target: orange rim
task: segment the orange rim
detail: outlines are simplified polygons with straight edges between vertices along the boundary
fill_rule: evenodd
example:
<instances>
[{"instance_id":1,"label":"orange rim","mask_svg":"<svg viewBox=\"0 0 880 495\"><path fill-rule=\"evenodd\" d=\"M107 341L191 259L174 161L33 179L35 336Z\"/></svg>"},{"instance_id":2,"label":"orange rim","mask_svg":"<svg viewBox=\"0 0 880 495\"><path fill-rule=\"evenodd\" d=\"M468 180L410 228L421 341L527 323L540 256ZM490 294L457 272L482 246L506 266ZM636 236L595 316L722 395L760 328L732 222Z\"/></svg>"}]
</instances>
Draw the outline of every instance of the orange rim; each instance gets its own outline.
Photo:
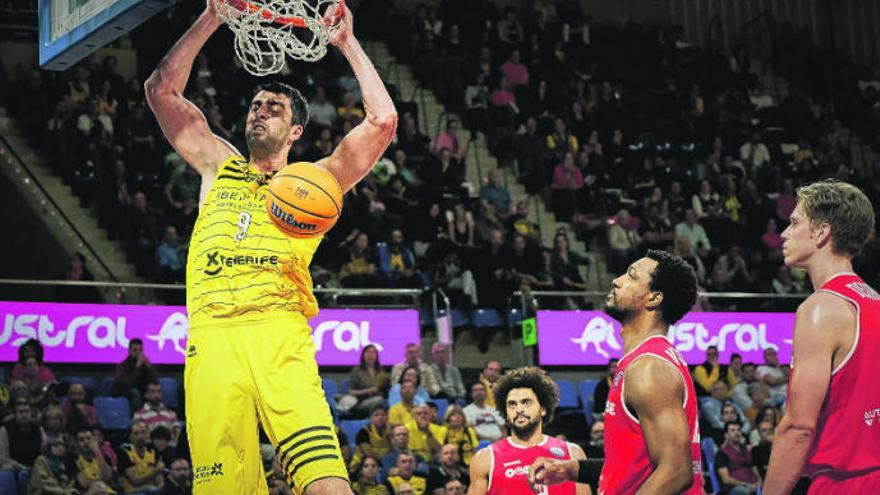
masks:
<instances>
[{"instance_id":1,"label":"orange rim","mask_svg":"<svg viewBox=\"0 0 880 495\"><path fill-rule=\"evenodd\" d=\"M304 18L291 16L279 16L268 10L258 5L252 3L246 0L221 0L226 4L240 11L250 13L258 13L265 20L274 24L278 24L300 28L304 28L308 26ZM337 7L336 15L340 15L344 14L345 4L344 0L340 0Z\"/></svg>"}]
</instances>

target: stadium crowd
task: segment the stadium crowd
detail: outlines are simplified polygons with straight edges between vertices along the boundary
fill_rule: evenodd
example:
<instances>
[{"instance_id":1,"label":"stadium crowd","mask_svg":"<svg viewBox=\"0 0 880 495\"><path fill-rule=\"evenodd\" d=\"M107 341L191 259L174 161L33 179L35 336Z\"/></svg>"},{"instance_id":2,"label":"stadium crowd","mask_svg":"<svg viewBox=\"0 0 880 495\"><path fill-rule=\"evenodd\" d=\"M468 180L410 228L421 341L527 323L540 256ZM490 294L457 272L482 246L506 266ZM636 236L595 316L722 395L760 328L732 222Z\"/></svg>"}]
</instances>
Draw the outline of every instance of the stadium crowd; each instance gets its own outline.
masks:
<instances>
[{"instance_id":1,"label":"stadium crowd","mask_svg":"<svg viewBox=\"0 0 880 495\"><path fill-rule=\"evenodd\" d=\"M176 378L161 377L137 338L132 340L127 358L99 382L98 377L57 377L42 359L43 349L36 339L22 344L18 361L0 380L0 476L7 472L26 494L188 494L204 466L190 466L182 402ZM449 346L435 342L428 363L419 344L409 344L401 361L390 367L383 365L375 345L364 347L359 364L326 395L337 424L337 434L356 494L384 494L449 495L464 494L469 483L468 467L474 452L508 435L507 425L498 411L492 391L504 371L499 361L488 361L472 382L464 383L461 370L450 362ZM700 403L700 422L704 449L707 491L737 494L753 493L765 475L775 427L782 416L790 370L779 362L775 349L764 350L764 363L743 363L739 355L732 355L729 365L719 364L717 347L708 348L706 361L692 369ZM561 408L546 430L555 436L582 443L586 453L601 466L604 437L602 415L618 360L610 360L605 377L581 382L575 408ZM275 453L265 436L261 435L261 458L271 494L291 494ZM570 381L559 378L561 394L574 389Z\"/></svg>"}]
</instances>

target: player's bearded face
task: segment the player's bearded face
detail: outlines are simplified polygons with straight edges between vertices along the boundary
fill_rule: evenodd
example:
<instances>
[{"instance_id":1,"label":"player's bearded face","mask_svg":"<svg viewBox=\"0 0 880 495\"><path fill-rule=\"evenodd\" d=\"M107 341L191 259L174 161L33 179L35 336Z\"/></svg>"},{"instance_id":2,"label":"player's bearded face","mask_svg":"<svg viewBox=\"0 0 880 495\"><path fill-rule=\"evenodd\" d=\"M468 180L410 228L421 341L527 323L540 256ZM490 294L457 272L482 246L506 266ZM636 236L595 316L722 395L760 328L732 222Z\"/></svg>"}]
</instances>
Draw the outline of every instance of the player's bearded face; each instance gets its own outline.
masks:
<instances>
[{"instance_id":1,"label":"player's bearded face","mask_svg":"<svg viewBox=\"0 0 880 495\"><path fill-rule=\"evenodd\" d=\"M286 97L262 90L255 97L251 104L246 122L245 135L249 151L254 155L263 156L277 152L287 143L293 125L291 121L292 115L289 106L289 101Z\"/></svg>"},{"instance_id":2,"label":"player's bearded face","mask_svg":"<svg viewBox=\"0 0 880 495\"><path fill-rule=\"evenodd\" d=\"M644 297L648 294L651 275L656 267L656 262L648 258L642 258L631 265L626 272L613 280L612 288L608 295L603 310L612 318L622 323L626 322L633 314L637 313L644 302Z\"/></svg>"},{"instance_id":3,"label":"player's bearded face","mask_svg":"<svg viewBox=\"0 0 880 495\"><path fill-rule=\"evenodd\" d=\"M526 439L540 426L542 419L543 409L538 400L536 394L530 389L522 388L520 389L512 389L508 395L506 412L507 414L507 422L511 430L516 437Z\"/></svg>"}]
</instances>

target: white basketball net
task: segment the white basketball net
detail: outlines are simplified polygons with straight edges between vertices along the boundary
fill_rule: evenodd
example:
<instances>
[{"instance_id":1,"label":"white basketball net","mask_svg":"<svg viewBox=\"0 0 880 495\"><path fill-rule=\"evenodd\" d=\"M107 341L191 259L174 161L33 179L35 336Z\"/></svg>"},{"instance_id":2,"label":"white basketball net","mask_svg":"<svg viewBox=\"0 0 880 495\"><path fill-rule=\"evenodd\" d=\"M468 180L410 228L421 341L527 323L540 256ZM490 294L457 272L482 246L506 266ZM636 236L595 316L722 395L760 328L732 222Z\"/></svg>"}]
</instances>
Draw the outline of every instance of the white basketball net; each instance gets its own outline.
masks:
<instances>
[{"instance_id":1,"label":"white basketball net","mask_svg":"<svg viewBox=\"0 0 880 495\"><path fill-rule=\"evenodd\" d=\"M325 21L325 13L329 16L337 12L340 0L213 0L218 17L226 23L235 35L234 45L236 54L246 70L257 76L264 76L282 71L286 56L299 60L313 62L322 58L326 53L331 32L335 27Z\"/></svg>"}]
</instances>

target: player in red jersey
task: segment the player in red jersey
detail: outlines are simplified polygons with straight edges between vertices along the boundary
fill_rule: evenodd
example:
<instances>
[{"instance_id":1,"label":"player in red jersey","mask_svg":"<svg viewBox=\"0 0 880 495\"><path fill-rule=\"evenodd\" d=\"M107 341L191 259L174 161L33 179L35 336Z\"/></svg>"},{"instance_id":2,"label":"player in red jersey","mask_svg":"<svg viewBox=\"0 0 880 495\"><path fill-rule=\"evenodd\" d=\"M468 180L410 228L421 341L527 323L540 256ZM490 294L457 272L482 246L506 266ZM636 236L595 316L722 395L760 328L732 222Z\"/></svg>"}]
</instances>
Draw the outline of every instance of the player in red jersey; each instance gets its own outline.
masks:
<instances>
[{"instance_id":1,"label":"player in red jersey","mask_svg":"<svg viewBox=\"0 0 880 495\"><path fill-rule=\"evenodd\" d=\"M702 484L698 408L694 386L685 362L666 337L669 326L675 323L694 305L696 298L696 279L692 267L680 258L661 251L650 250L646 256L630 265L626 273L614 279L605 308L606 313L621 322L625 354L619 361L606 404L605 416L605 461L598 489L600 495L659 494L702 495ZM530 468L530 479L536 486L551 485L564 480L584 479L584 463L564 462L544 458L536 461Z\"/></svg>"},{"instance_id":2,"label":"player in red jersey","mask_svg":"<svg viewBox=\"0 0 880 495\"><path fill-rule=\"evenodd\" d=\"M788 494L802 474L813 477L810 494L880 494L880 381L877 377L877 364L880 360L880 295L853 272L852 258L861 252L875 226L873 208L868 198L856 186L836 181L821 181L799 189L797 206L791 216L791 224L782 234L785 265L806 269L816 290L798 307L794 332L792 370L786 413L776 430L764 491L765 495Z\"/></svg>"},{"instance_id":3,"label":"player in red jersey","mask_svg":"<svg viewBox=\"0 0 880 495\"><path fill-rule=\"evenodd\" d=\"M545 457L563 460L585 460L586 456L579 446L543 434L543 423L552 419L559 397L558 386L542 369L529 367L513 370L502 376L494 388L497 409L506 422L512 434L477 452L472 459L470 467L471 484L467 495L534 495L527 476L529 467L536 458ZM538 493L545 495L590 495L590 487L569 482L552 487L543 487Z\"/></svg>"}]
</instances>

